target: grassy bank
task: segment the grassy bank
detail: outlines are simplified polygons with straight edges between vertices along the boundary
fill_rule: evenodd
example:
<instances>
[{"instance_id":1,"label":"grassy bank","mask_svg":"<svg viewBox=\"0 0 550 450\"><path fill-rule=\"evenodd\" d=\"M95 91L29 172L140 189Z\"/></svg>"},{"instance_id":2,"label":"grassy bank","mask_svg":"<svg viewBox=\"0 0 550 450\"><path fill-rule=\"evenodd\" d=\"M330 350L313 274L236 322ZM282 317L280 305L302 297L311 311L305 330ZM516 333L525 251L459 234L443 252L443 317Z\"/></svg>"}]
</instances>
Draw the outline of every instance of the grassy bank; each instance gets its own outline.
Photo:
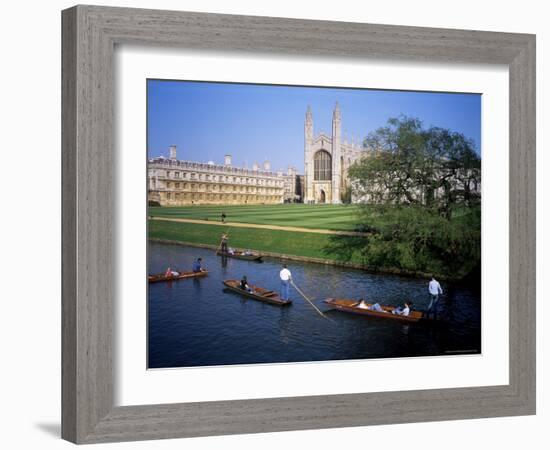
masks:
<instances>
[{"instance_id":1,"label":"grassy bank","mask_svg":"<svg viewBox=\"0 0 550 450\"><path fill-rule=\"evenodd\" d=\"M227 221L232 222L268 225L288 226L334 230L353 230L357 222L356 213L359 209L355 206L331 205L279 204L281 205L240 205L220 206L200 205L180 207L149 207L148 211L150 216L157 217L162 217L220 221L222 211L227 215Z\"/></svg>"},{"instance_id":2,"label":"grassy bank","mask_svg":"<svg viewBox=\"0 0 550 450\"><path fill-rule=\"evenodd\" d=\"M225 228L215 225L208 225L149 220L149 238L186 242L198 244L216 245L220 244L220 237L223 232L228 230L230 238L229 245L238 248L252 248L259 251L270 252L315 258L328 259L336 259L324 251L329 241L329 236L320 234L246 228Z\"/></svg>"},{"instance_id":3,"label":"grassy bank","mask_svg":"<svg viewBox=\"0 0 550 450\"><path fill-rule=\"evenodd\" d=\"M457 211L454 217L449 221L436 212L420 207L391 207L293 204L284 205L193 206L164 208L149 208L150 216L206 220L212 221L213 225L153 220L149 222L149 238L214 246L219 244L221 234L228 229L230 236L230 245L237 248L250 248L261 252L309 258L339 264L352 265L383 272L423 276L430 273L447 280L459 280L466 276L480 263L480 213L477 209ZM296 231L220 226L220 217L222 210L227 216L228 222L267 225L276 225L333 230L354 230L358 227L367 234L359 236L320 234Z\"/></svg>"},{"instance_id":4,"label":"grassy bank","mask_svg":"<svg viewBox=\"0 0 550 450\"><path fill-rule=\"evenodd\" d=\"M215 225L209 225L152 220L149 220L149 238L167 242L179 242L192 245L217 247L220 242L220 236L223 231L229 230L230 240L230 246L237 248L251 248L272 256L290 257L296 259L328 264L349 266L378 272L425 278L428 274L417 271L410 271L389 267L376 269L366 264L361 252L361 243L357 242L356 250L349 251L345 254L329 252L328 249L332 247L335 236L321 234L245 228L225 228ZM348 244L355 239L361 240L361 238L346 237ZM441 279L453 279L441 275Z\"/></svg>"}]
</instances>

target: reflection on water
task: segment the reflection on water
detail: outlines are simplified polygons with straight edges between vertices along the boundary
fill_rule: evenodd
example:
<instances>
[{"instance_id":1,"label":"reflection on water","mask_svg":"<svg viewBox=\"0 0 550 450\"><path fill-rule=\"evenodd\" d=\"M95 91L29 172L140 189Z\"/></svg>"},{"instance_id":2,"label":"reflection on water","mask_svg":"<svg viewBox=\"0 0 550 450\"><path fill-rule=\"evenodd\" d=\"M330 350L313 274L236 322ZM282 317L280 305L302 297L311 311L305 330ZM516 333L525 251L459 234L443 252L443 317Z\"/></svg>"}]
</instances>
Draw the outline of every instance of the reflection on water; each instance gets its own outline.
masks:
<instances>
[{"instance_id":1,"label":"reflection on water","mask_svg":"<svg viewBox=\"0 0 550 450\"><path fill-rule=\"evenodd\" d=\"M223 290L222 280L247 276L250 283L278 291L281 262L276 259L267 259L261 264L216 256L212 250L150 242L149 247L149 273L163 272L168 265L188 270L196 257L202 257L204 266L210 271L208 277L149 285L148 314L148 355L150 368L353 359L438 355L462 352L479 353L481 349L480 328L480 295L465 288L442 285L447 294L440 300L439 308L448 321L443 325L405 324L395 321L357 316L335 311L326 312L332 320L324 320L295 290L291 289L292 306L280 307L262 303ZM369 302L397 305L408 299L413 301L415 309L422 310L429 304L427 281L308 263L290 261L289 266L296 284L322 311L328 310L322 300L329 297L364 298Z\"/></svg>"}]
</instances>

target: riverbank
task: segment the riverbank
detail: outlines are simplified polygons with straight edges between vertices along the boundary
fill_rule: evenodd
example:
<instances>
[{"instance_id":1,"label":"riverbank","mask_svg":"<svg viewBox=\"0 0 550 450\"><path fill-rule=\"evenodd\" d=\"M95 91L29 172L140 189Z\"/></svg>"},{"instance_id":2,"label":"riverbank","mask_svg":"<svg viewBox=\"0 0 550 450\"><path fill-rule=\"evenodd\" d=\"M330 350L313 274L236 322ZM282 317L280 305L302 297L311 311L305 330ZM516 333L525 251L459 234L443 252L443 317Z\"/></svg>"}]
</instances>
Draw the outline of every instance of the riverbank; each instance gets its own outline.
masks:
<instances>
[{"instance_id":1,"label":"riverbank","mask_svg":"<svg viewBox=\"0 0 550 450\"><path fill-rule=\"evenodd\" d=\"M351 258L339 258L337 254L330 254L327 250L332 244L331 235L312 233L302 233L278 230L247 228L222 228L218 225L212 225L154 220L149 220L148 236L150 241L172 244L177 244L216 250L219 246L221 232L228 232L229 236L230 246L236 249L253 249L269 257L365 270L372 273L384 273L416 278L427 278L432 274L408 271L396 268L376 268L363 264L361 260L359 249L352 253ZM458 281L449 277L438 276L442 281Z\"/></svg>"}]
</instances>

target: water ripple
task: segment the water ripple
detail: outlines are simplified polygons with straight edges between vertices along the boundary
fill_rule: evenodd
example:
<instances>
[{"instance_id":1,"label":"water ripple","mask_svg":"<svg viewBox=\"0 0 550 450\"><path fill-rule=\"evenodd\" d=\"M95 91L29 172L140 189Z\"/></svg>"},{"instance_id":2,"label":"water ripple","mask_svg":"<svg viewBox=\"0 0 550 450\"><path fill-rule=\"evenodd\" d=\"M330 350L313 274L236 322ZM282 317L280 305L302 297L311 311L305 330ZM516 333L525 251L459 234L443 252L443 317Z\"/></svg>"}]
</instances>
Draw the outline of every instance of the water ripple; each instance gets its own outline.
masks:
<instances>
[{"instance_id":1,"label":"water ripple","mask_svg":"<svg viewBox=\"0 0 550 450\"><path fill-rule=\"evenodd\" d=\"M466 288L446 286L447 294L441 301L441 311L450 319L447 327L432 327L419 324L404 325L396 322L350 315L334 311L327 311L328 320L321 318L295 290L290 291L294 305L284 308L257 302L223 290L222 280L247 275L250 283L275 290L279 289L280 260L268 259L262 264L231 259L225 265L211 250L155 243L149 243L149 273L163 272L168 264L183 269L190 268L194 258L201 256L210 273L208 277L169 283L150 284L148 303L149 367L156 368L216 365L331 360L436 355L458 350L480 350L480 296ZM313 301L319 309L326 310L323 299L333 296L365 299L383 304L397 305L408 299L414 302L416 309L425 309L429 302L426 281L307 263L288 262L295 282Z\"/></svg>"}]
</instances>

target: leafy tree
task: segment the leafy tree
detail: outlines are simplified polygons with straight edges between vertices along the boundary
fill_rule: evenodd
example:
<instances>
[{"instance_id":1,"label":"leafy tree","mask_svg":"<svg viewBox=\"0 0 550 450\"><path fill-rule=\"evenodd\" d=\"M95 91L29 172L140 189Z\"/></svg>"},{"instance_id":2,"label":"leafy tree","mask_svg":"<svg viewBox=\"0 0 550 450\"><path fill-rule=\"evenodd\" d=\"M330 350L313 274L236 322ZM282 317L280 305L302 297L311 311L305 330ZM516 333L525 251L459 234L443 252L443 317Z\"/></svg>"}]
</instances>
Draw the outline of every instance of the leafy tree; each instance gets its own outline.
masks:
<instances>
[{"instance_id":1,"label":"leafy tree","mask_svg":"<svg viewBox=\"0 0 550 450\"><path fill-rule=\"evenodd\" d=\"M462 134L446 129L435 127L424 129L419 119L403 116L389 119L386 126L378 129L368 135L364 142L367 155L355 163L349 170L349 175L354 181L354 197L369 203L382 204L400 204L421 205L437 209L445 218L450 219L454 211L467 207L472 207L480 204L481 161L475 150L474 144Z\"/></svg>"},{"instance_id":2,"label":"leafy tree","mask_svg":"<svg viewBox=\"0 0 550 450\"><path fill-rule=\"evenodd\" d=\"M462 278L479 265L481 254L481 210L480 203L481 161L472 142L463 135L446 129L434 127L424 129L419 119L402 116L388 120L387 125L368 135L364 142L367 154L349 169L353 190L353 199L361 204L356 230L365 234L354 236L333 236L325 251L338 254L341 259L360 260L366 265L373 268L442 275L454 279Z\"/></svg>"},{"instance_id":3,"label":"leafy tree","mask_svg":"<svg viewBox=\"0 0 550 450\"><path fill-rule=\"evenodd\" d=\"M479 263L481 256L481 217L479 207L474 207L456 216L450 221L436 212L420 205L365 205L359 210L358 217L359 221L356 230L365 233L357 236L339 235L332 236L325 250L329 253L336 255L342 260L361 261L364 265L375 269L433 274L451 279L459 279L467 275Z\"/></svg>"}]
</instances>

